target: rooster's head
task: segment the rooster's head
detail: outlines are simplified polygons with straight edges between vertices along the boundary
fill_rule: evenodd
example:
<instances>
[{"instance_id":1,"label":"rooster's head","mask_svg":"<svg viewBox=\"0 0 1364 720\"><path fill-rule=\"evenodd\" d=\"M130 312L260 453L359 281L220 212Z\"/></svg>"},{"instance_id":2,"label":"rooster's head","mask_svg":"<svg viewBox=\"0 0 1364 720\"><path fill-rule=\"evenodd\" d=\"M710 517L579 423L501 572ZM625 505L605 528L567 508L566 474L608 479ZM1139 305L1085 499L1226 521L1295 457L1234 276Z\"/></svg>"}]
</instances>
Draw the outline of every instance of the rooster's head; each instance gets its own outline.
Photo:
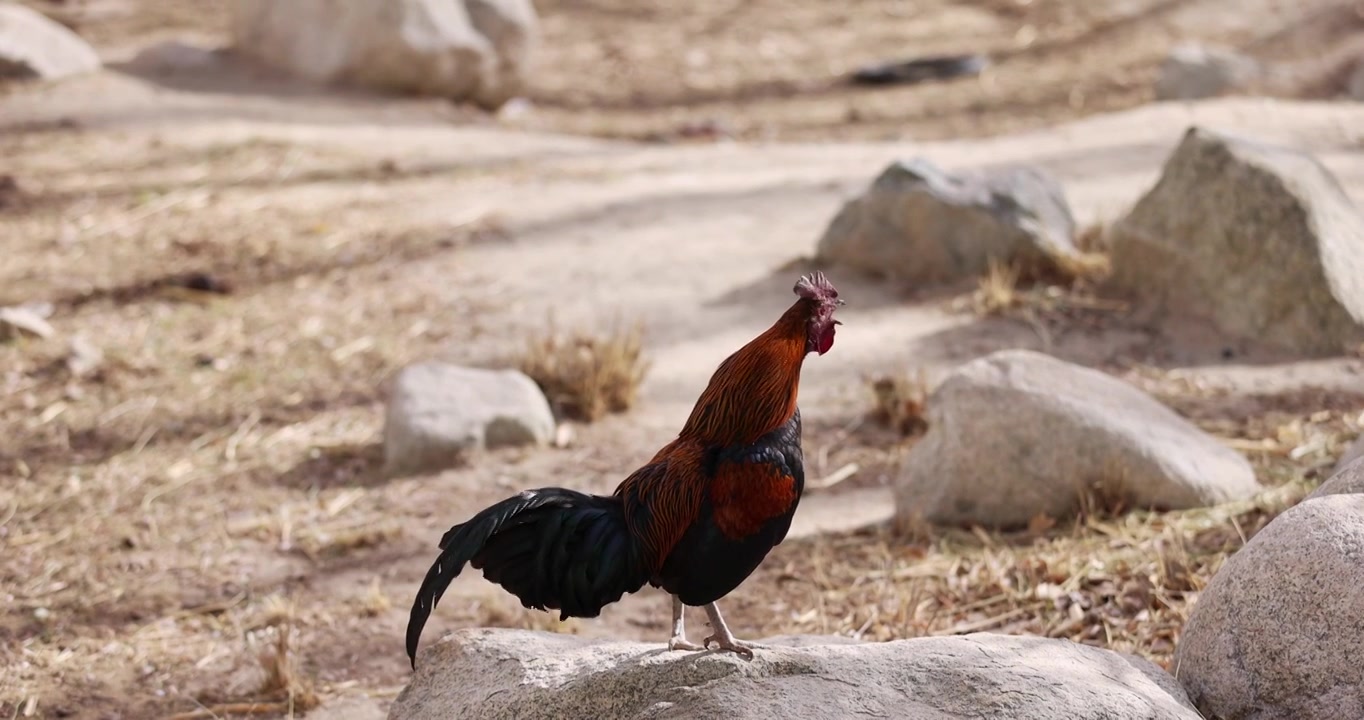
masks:
<instances>
[{"instance_id":1,"label":"rooster's head","mask_svg":"<svg viewBox=\"0 0 1364 720\"><path fill-rule=\"evenodd\" d=\"M816 352L822 356L832 347L835 333L835 326L841 323L833 318L833 312L845 302L839 298L838 292L821 271L817 271L812 274L800 278L794 288L795 294L803 300L809 309L807 328L806 353Z\"/></svg>"}]
</instances>

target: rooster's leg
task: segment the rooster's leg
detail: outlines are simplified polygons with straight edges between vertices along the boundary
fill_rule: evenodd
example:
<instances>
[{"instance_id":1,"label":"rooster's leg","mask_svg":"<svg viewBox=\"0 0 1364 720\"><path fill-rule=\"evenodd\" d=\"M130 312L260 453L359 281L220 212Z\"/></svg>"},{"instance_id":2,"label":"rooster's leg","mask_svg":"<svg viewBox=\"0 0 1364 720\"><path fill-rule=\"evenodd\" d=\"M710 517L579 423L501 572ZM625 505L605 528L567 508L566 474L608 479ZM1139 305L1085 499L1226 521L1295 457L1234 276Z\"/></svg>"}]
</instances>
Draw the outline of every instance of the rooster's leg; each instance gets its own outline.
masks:
<instances>
[{"instance_id":1,"label":"rooster's leg","mask_svg":"<svg viewBox=\"0 0 1364 720\"><path fill-rule=\"evenodd\" d=\"M705 639L703 643L708 649L713 641L718 649L731 651L751 660L754 656L753 649L761 646L750 643L741 642L735 638L728 628L715 602L704 606L714 633Z\"/></svg>"},{"instance_id":2,"label":"rooster's leg","mask_svg":"<svg viewBox=\"0 0 1364 720\"><path fill-rule=\"evenodd\" d=\"M686 650L693 651L702 650L703 648L687 640L684 625L684 606L679 597L673 595L673 609L672 613L673 621L672 635L669 640L668 645L669 650Z\"/></svg>"}]
</instances>

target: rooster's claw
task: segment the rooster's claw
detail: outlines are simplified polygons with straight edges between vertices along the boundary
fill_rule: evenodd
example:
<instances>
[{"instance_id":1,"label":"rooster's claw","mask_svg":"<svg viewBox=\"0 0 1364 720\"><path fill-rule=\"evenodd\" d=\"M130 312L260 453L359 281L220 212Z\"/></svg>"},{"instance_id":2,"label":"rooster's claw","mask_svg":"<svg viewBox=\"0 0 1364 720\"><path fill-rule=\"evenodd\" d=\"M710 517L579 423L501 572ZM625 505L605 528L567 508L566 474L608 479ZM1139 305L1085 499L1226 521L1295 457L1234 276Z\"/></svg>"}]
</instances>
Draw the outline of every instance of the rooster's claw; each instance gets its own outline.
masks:
<instances>
[{"instance_id":1,"label":"rooster's claw","mask_svg":"<svg viewBox=\"0 0 1364 720\"><path fill-rule=\"evenodd\" d=\"M668 645L669 651L699 651L704 649L703 647L691 642L682 636L669 638Z\"/></svg>"},{"instance_id":2,"label":"rooster's claw","mask_svg":"<svg viewBox=\"0 0 1364 720\"><path fill-rule=\"evenodd\" d=\"M703 644L707 650L711 649L711 644L714 643L717 650L728 651L733 652L748 660L754 659L754 648L759 647L751 644L741 642L732 637L727 637L716 635L711 635L705 639Z\"/></svg>"}]
</instances>

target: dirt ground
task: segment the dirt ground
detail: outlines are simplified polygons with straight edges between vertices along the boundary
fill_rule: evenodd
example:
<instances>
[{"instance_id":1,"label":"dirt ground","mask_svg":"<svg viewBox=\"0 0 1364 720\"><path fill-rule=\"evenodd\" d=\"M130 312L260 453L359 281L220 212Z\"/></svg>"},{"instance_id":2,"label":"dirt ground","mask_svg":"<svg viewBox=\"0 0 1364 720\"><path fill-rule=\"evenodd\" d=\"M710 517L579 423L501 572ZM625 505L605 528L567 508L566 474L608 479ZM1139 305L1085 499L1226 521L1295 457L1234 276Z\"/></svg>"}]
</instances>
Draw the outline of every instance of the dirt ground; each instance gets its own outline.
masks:
<instances>
[{"instance_id":1,"label":"dirt ground","mask_svg":"<svg viewBox=\"0 0 1364 720\"><path fill-rule=\"evenodd\" d=\"M1109 219L1140 193L1187 122L1218 122L1309 148L1364 202L1364 115L1344 103L1263 104L1244 100L1075 120L1148 102L1155 66L1174 39L1201 36L1290 60L1361 29L1356 8L1343 2L860 2L666 2L540 1L545 47L528 106L493 117L431 101L375 98L300 87L213 56L181 73L152 72L131 57L170 38L209 48L221 43L226 2L29 2L64 19L101 49L110 70L48 87L7 86L0 97L0 153L15 187L0 186L0 304L51 303L56 336L0 342L0 573L0 718L269 717L303 713L315 700L386 703L408 677L401 637L412 596L446 527L516 489L551 484L605 492L674 433L713 367L787 305L791 282L837 205L891 158L922 152L950 167L1028 160L1057 172L1084 222ZM810 363L802 389L811 477L824 479L856 464L852 478L809 494L793 537L722 607L742 636L829 631L875 639L985 630L1050 634L1168 659L1189 604L1226 554L1314 484L1364 422L1363 364L1357 356L1305 362L1227 344L1193 343L1125 323L1118 311L1039 307L988 319L960 309L974 286L924 291L837 277L850 304L837 348ZM1010 537L955 532L908 539L854 527L884 519L897 458L913 441L869 421L869 377L922 370L931 378L984 351L1036 346L1141 384L1254 458L1268 491L1252 502L1194 512L1081 518ZM385 379L407 361L435 356L470 364L505 364L553 315L557 323L600 329L620 319L644 321L651 368L632 411L575 428L568 448L495 452L437 476L389 479L379 473ZM452 586L426 633L477 623L661 641L666 631L666 598L643 591L591 621L553 622L473 575ZM861 63L916 53L990 52L996 63L982 78L896 89L849 89L838 78ZM86 370L71 343L95 347L103 357ZM758 143L715 143L711 128Z\"/></svg>"},{"instance_id":2,"label":"dirt ground","mask_svg":"<svg viewBox=\"0 0 1364 720\"><path fill-rule=\"evenodd\" d=\"M928 140L981 136L1042 127L1076 117L1133 107L1150 101L1159 63L1174 43L1193 39L1235 48L1255 56L1288 64L1295 81L1283 89L1288 95L1326 96L1344 86L1320 83L1359 53L1364 7L1351 0L1100 0L1092 3L1073 0L863 0L852 13L840 2L703 0L684 4L627 0L537 0L543 39L530 93L530 112L509 111L502 124L526 129L638 139L671 140L725 136L746 140ZM188 39L213 47L224 44L227 0L171 0L160 4L135 0L25 0L59 17L116 58L168 39ZM908 86L871 88L849 86L846 76L866 64L937 54L984 54L991 62L981 77Z\"/></svg>"}]
</instances>

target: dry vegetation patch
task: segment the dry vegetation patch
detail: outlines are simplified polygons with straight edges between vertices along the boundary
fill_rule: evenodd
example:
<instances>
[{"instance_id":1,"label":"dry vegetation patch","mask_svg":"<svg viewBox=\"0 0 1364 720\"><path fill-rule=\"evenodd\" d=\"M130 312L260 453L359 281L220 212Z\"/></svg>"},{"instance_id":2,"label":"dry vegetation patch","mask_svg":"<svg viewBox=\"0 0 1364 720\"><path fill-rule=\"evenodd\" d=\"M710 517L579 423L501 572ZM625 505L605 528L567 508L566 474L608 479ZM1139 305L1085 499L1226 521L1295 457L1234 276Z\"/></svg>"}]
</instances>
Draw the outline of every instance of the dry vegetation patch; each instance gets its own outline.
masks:
<instances>
[{"instance_id":1,"label":"dry vegetation patch","mask_svg":"<svg viewBox=\"0 0 1364 720\"><path fill-rule=\"evenodd\" d=\"M977 281L977 287L969 296L955 300L952 305L958 310L969 309L979 316L1014 315L1036 319L1040 315L1051 315L1068 312L1119 312L1125 309L1125 303L1100 298L1095 295L1095 288L1110 274L1111 266L1105 239L1109 224L1102 219L1077 228L1073 238L1078 254L1055 256L1047 266L1040 266L1035 262L1006 261L995 258L990 259L987 270Z\"/></svg>"},{"instance_id":2,"label":"dry vegetation patch","mask_svg":"<svg viewBox=\"0 0 1364 720\"><path fill-rule=\"evenodd\" d=\"M1042 522L1029 532L1014 534L942 530L911 544L884 531L800 541L782 551L762 580L781 587L780 599L767 605L773 617L762 625L766 632L836 633L871 640L989 631L1063 638L1142 655L1167 664L1193 601L1220 564L1270 519L1306 493L1302 485L1288 485L1267 493L1252 503L1181 513L1133 513L1115 518L1089 517L1075 523L1048 528Z\"/></svg>"},{"instance_id":3,"label":"dry vegetation patch","mask_svg":"<svg viewBox=\"0 0 1364 720\"><path fill-rule=\"evenodd\" d=\"M919 435L928 428L926 412L931 389L926 375L922 369L915 374L905 373L879 375L866 380L872 399L870 415L872 420L905 436Z\"/></svg>"},{"instance_id":4,"label":"dry vegetation patch","mask_svg":"<svg viewBox=\"0 0 1364 720\"><path fill-rule=\"evenodd\" d=\"M609 413L620 413L632 408L649 365L643 350L643 330L641 325L620 327L598 334L582 330L561 333L552 323L544 334L531 337L515 364L541 387L559 416L590 422L597 420Z\"/></svg>"},{"instance_id":5,"label":"dry vegetation patch","mask_svg":"<svg viewBox=\"0 0 1364 720\"><path fill-rule=\"evenodd\" d=\"M241 699L214 701L215 692L198 698L199 708L170 716L169 720L195 720L239 716L282 716L291 718L303 715L321 703L313 678L299 672L293 644L297 632L293 604L283 601L266 608L268 615L244 635L246 647L253 651L257 666L253 688L245 689Z\"/></svg>"},{"instance_id":6,"label":"dry vegetation patch","mask_svg":"<svg viewBox=\"0 0 1364 720\"><path fill-rule=\"evenodd\" d=\"M1031 273L1017 264L992 260L986 273L979 278L975 291L950 301L949 308L957 312L969 312L981 317L1008 317L1022 320L1032 325L1045 340L1049 340L1051 333L1049 327L1096 320L1125 314L1129 308L1128 302L1099 296L1096 281L1102 274L1070 277L1059 279ZM1106 266L1106 256L1093 255L1096 264Z\"/></svg>"}]
</instances>

